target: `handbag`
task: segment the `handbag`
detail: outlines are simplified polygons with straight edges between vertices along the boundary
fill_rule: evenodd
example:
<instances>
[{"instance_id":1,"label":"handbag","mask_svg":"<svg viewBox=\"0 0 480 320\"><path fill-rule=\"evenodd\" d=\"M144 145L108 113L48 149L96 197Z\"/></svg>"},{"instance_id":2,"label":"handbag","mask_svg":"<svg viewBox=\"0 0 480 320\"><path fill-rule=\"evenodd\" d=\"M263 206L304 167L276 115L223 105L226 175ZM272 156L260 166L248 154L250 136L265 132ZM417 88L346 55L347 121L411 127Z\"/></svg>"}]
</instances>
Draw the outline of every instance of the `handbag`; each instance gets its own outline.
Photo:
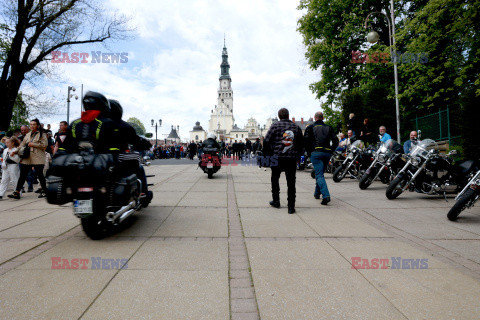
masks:
<instances>
[{"instance_id":1,"label":"handbag","mask_svg":"<svg viewBox=\"0 0 480 320\"><path fill-rule=\"evenodd\" d=\"M30 157L30 147L26 146L27 147L23 147L19 153L19 157L22 159L26 159Z\"/></svg>"}]
</instances>

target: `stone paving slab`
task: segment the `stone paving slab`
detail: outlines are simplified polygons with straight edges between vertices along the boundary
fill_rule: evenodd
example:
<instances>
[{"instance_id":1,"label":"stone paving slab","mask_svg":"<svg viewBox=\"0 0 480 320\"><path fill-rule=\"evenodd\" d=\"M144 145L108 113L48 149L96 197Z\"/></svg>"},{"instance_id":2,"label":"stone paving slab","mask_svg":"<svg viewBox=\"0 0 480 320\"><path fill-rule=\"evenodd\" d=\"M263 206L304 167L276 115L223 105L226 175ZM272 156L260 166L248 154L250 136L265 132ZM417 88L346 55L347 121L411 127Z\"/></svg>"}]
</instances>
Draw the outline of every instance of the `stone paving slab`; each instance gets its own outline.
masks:
<instances>
[{"instance_id":1,"label":"stone paving slab","mask_svg":"<svg viewBox=\"0 0 480 320\"><path fill-rule=\"evenodd\" d=\"M403 315L377 290L355 270L335 269L300 270L257 269L253 268L252 272L261 319L377 319L406 319Z\"/></svg>"},{"instance_id":2,"label":"stone paving slab","mask_svg":"<svg viewBox=\"0 0 480 320\"><path fill-rule=\"evenodd\" d=\"M325 240L336 250L351 264L353 257L359 257L363 259L388 259L388 268L392 268L392 257L399 257L403 259L427 259L428 269L446 269L452 267L440 261L433 256L415 248L404 242L389 238L377 239L373 238L369 239L336 238Z\"/></svg>"},{"instance_id":3,"label":"stone paving slab","mask_svg":"<svg viewBox=\"0 0 480 320\"><path fill-rule=\"evenodd\" d=\"M220 271L138 270L123 270L118 274L81 319L207 319L205 320L216 319L222 320L229 319L228 278L226 270Z\"/></svg>"},{"instance_id":4,"label":"stone paving slab","mask_svg":"<svg viewBox=\"0 0 480 320\"><path fill-rule=\"evenodd\" d=\"M68 259L68 268L73 259L88 259L89 261L83 264L89 269L98 268L93 263L92 258L111 259L130 259L133 254L142 244L145 240L137 240L111 239L105 239L102 241L93 241L84 237L73 237L61 243L24 264L17 269L26 270L39 270L41 269L48 270L52 269L53 263L57 267L64 264L57 260L51 260L55 258ZM82 272L86 270L77 270Z\"/></svg>"},{"instance_id":5,"label":"stone paving slab","mask_svg":"<svg viewBox=\"0 0 480 320\"><path fill-rule=\"evenodd\" d=\"M195 241L180 238L167 240L153 238L145 243L134 255L129 262L129 270L139 269L140 270L174 270L197 271L205 270L212 271L227 270L228 266L228 251L227 240L219 241Z\"/></svg>"},{"instance_id":6,"label":"stone paving slab","mask_svg":"<svg viewBox=\"0 0 480 320\"><path fill-rule=\"evenodd\" d=\"M183 190L185 191L166 191L154 192L154 195L152 200L150 204L152 206L167 206L169 207L176 206L180 200L184 197L188 190Z\"/></svg>"},{"instance_id":7,"label":"stone paving slab","mask_svg":"<svg viewBox=\"0 0 480 320\"><path fill-rule=\"evenodd\" d=\"M51 210L6 210L0 212L0 231L4 230L23 223L37 218L56 211L58 210L54 208L49 209Z\"/></svg>"},{"instance_id":8,"label":"stone paving slab","mask_svg":"<svg viewBox=\"0 0 480 320\"><path fill-rule=\"evenodd\" d=\"M327 241L318 238L307 240L285 238L281 240L246 239L247 248L252 269L257 270L314 270L335 269L346 270L351 268L350 263L335 250Z\"/></svg>"},{"instance_id":9,"label":"stone paving slab","mask_svg":"<svg viewBox=\"0 0 480 320\"><path fill-rule=\"evenodd\" d=\"M0 264L9 260L49 240L45 238L27 238L25 239L3 239L3 241L0 240Z\"/></svg>"},{"instance_id":10,"label":"stone paving slab","mask_svg":"<svg viewBox=\"0 0 480 320\"><path fill-rule=\"evenodd\" d=\"M225 193L219 192L212 192L208 191L200 192L195 192L191 191L180 201L179 206L200 207L227 207L227 203Z\"/></svg>"},{"instance_id":11,"label":"stone paving slab","mask_svg":"<svg viewBox=\"0 0 480 320\"><path fill-rule=\"evenodd\" d=\"M272 208L240 208L240 214L245 237L319 237L298 215L288 215L286 207L278 209Z\"/></svg>"},{"instance_id":12,"label":"stone paving slab","mask_svg":"<svg viewBox=\"0 0 480 320\"><path fill-rule=\"evenodd\" d=\"M56 236L73 228L79 224L79 220L70 212L68 213L61 211L57 211L40 217L0 232L0 238L13 238L36 237L51 237Z\"/></svg>"},{"instance_id":13,"label":"stone paving slab","mask_svg":"<svg viewBox=\"0 0 480 320\"><path fill-rule=\"evenodd\" d=\"M467 241L455 240L437 240L432 242L444 248L454 252L475 262L480 265L480 258L478 254L480 251L480 240L471 240Z\"/></svg>"},{"instance_id":14,"label":"stone paving slab","mask_svg":"<svg viewBox=\"0 0 480 320\"><path fill-rule=\"evenodd\" d=\"M188 207L176 207L168 218L155 233L155 236L166 237L228 237L228 229L227 208Z\"/></svg>"},{"instance_id":15,"label":"stone paving slab","mask_svg":"<svg viewBox=\"0 0 480 320\"><path fill-rule=\"evenodd\" d=\"M52 319L79 318L82 314L94 300L99 292L103 289L112 278L116 271L112 270L37 270L33 272L29 270L14 270L0 276L0 300L1 306L0 319Z\"/></svg>"},{"instance_id":16,"label":"stone paving slab","mask_svg":"<svg viewBox=\"0 0 480 320\"><path fill-rule=\"evenodd\" d=\"M323 237L388 237L387 234L372 226L364 222L344 211L342 212L335 211L330 213L330 208L305 209L298 210L298 215L318 234Z\"/></svg>"},{"instance_id":17,"label":"stone paving slab","mask_svg":"<svg viewBox=\"0 0 480 320\"><path fill-rule=\"evenodd\" d=\"M480 312L480 282L451 269L427 269L423 270L359 270L384 296L410 319L478 319Z\"/></svg>"}]
</instances>

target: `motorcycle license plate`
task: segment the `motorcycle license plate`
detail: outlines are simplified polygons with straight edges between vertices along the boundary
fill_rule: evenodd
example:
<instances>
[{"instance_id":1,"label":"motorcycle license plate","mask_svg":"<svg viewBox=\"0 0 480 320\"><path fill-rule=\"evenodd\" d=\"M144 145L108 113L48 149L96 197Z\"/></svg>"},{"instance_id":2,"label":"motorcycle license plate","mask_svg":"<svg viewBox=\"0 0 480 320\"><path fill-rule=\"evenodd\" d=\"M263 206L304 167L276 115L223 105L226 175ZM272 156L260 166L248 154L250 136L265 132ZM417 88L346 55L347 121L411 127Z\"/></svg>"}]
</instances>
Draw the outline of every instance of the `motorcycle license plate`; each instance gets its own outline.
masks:
<instances>
[{"instance_id":1,"label":"motorcycle license plate","mask_svg":"<svg viewBox=\"0 0 480 320\"><path fill-rule=\"evenodd\" d=\"M213 163L208 163L207 165L207 169L209 169L213 168Z\"/></svg>"},{"instance_id":2,"label":"motorcycle license plate","mask_svg":"<svg viewBox=\"0 0 480 320\"><path fill-rule=\"evenodd\" d=\"M77 216L83 216L94 213L93 212L93 200L74 200L74 214Z\"/></svg>"}]
</instances>

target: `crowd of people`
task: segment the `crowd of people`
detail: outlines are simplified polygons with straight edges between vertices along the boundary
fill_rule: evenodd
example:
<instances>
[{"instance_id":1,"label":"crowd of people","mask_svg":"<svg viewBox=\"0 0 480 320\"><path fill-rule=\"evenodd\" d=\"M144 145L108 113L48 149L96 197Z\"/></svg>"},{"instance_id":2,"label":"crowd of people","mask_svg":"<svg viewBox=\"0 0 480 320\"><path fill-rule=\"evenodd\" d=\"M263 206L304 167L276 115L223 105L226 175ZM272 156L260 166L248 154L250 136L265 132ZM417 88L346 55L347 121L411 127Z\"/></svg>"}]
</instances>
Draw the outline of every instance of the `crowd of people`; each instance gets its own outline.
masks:
<instances>
[{"instance_id":1,"label":"crowd of people","mask_svg":"<svg viewBox=\"0 0 480 320\"><path fill-rule=\"evenodd\" d=\"M50 124L45 128L43 124L37 119L33 119L29 125L24 125L19 128L9 132L0 132L0 141L2 176L0 184L0 200L4 197L9 185L19 192L34 192L34 184L40 184L40 188L35 191L39 198L45 197L46 183L45 174L48 169L54 155L62 146L68 126L67 122L63 121L60 124L60 129L53 135ZM27 185L26 191L24 186L25 182ZM17 198L12 195L9 198Z\"/></svg>"},{"instance_id":2,"label":"crowd of people","mask_svg":"<svg viewBox=\"0 0 480 320\"><path fill-rule=\"evenodd\" d=\"M307 127L304 136L301 129L293 122L289 120L289 114L287 109L283 108L278 111L279 121L273 124L262 142L258 137L253 144L249 139L227 143L222 140L218 143L220 156L238 159L262 152L263 157L271 160L268 165L272 170L272 200L270 204L274 207L279 207L279 178L282 171L286 173L288 192L288 213L295 213L295 178L297 161L300 155L308 154L314 167L316 179L314 197L319 200L322 195L322 204L325 205L330 202L330 196L324 176L325 169L334 150L343 150L351 143L356 140L361 140L366 144L384 142L391 138L384 126L379 126L379 137L370 129L369 120L365 118L361 127L356 126L355 114L350 114L346 138L342 133L335 134L335 130L323 122L323 115L320 111L315 114L315 122ZM19 199L22 192L34 192L33 185L39 183L41 187L36 190L39 198L45 197L45 193L47 189L45 175L54 155L61 150L66 150L65 141L69 128L68 123L64 121L60 122L58 131L53 135L49 123L46 127L37 119L33 119L29 124L7 133L0 133L0 142L2 177L0 185L0 199L3 198L9 185L13 186L15 191L7 197ZM205 145L202 141L198 143L192 142L158 146L152 146L148 152L151 158L167 159L172 158L181 159L187 157L192 160L196 156L201 159ZM417 131L411 131L409 140L404 143L404 153L409 153L413 142L417 137ZM121 106L116 107L116 101L111 100L113 119L114 109L119 109L121 121ZM74 131L76 122L72 122ZM26 182L27 188L23 187Z\"/></svg>"}]
</instances>

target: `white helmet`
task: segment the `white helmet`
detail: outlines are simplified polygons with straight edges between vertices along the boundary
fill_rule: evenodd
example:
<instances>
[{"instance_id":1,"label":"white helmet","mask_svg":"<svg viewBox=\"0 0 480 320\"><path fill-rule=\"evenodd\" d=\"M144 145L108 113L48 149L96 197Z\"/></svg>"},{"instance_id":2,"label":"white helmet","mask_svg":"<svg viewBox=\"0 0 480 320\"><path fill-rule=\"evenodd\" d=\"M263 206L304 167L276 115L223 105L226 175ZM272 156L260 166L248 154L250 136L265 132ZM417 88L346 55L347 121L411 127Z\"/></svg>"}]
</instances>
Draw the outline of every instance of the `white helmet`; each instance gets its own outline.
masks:
<instances>
[{"instance_id":1,"label":"white helmet","mask_svg":"<svg viewBox=\"0 0 480 320\"><path fill-rule=\"evenodd\" d=\"M207 139L212 139L216 140L216 135L214 133L210 133L207 135Z\"/></svg>"}]
</instances>

